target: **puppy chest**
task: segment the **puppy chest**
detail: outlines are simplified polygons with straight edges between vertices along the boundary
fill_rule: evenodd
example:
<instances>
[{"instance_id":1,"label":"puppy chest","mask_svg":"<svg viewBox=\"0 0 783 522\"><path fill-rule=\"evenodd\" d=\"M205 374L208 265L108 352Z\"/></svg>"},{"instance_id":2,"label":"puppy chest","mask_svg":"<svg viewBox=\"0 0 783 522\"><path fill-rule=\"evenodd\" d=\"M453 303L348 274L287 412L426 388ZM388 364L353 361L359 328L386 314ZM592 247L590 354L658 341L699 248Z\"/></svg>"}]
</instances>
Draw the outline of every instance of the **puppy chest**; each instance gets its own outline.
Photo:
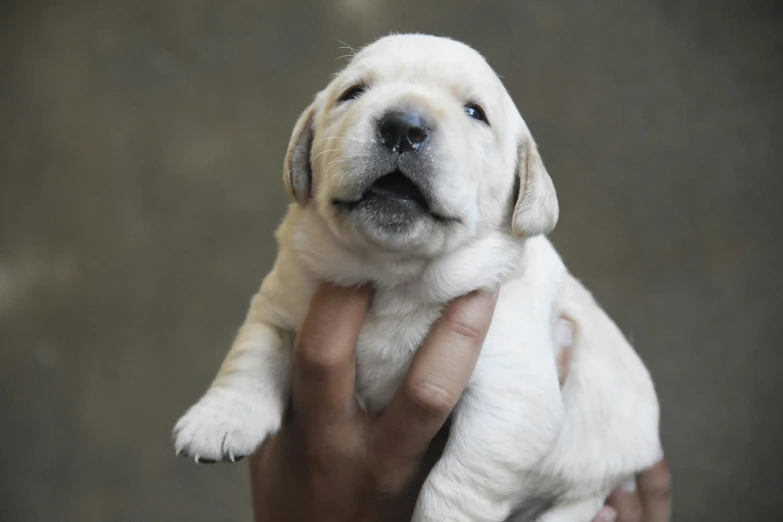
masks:
<instances>
[{"instance_id":1,"label":"puppy chest","mask_svg":"<svg viewBox=\"0 0 783 522\"><path fill-rule=\"evenodd\" d=\"M420 347L437 315L437 311L433 310L398 316L379 316L373 313L367 320L360 336L356 351L356 370L357 374L356 391L358 399L362 402L368 411L379 411L385 409L395 394L408 369L417 349Z\"/></svg>"}]
</instances>

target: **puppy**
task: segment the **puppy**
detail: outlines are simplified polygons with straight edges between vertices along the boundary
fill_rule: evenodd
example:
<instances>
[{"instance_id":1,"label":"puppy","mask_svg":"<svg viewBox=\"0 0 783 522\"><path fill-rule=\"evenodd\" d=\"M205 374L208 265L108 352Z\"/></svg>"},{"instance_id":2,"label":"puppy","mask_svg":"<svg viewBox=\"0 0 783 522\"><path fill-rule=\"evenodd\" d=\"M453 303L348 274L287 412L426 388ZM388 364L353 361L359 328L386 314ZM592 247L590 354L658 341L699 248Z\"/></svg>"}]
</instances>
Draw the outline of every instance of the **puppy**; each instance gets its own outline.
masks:
<instances>
[{"instance_id":1,"label":"puppy","mask_svg":"<svg viewBox=\"0 0 783 522\"><path fill-rule=\"evenodd\" d=\"M556 191L526 124L495 73L478 52L453 40L421 35L396 35L382 38L361 51L313 101L296 123L284 163L284 183L294 201L277 233L279 256L251 303L247 317L210 390L177 422L174 432L176 450L197 459L231 460L250 454L280 427L287 402L292 341L318 282L325 279L341 285L374 284L375 292L356 350L356 395L368 411L384 410L397 389L413 355L448 301L477 289L499 290L498 304L475 371L455 411L449 443L420 492L414 521L502 521L511 514L549 522L588 522L597 513L610 491L663 456L658 435L658 404L649 374L619 330L566 268L546 236L559 219ZM558 380L552 332L563 315L576 325L569 376L561 390Z\"/></svg>"}]
</instances>

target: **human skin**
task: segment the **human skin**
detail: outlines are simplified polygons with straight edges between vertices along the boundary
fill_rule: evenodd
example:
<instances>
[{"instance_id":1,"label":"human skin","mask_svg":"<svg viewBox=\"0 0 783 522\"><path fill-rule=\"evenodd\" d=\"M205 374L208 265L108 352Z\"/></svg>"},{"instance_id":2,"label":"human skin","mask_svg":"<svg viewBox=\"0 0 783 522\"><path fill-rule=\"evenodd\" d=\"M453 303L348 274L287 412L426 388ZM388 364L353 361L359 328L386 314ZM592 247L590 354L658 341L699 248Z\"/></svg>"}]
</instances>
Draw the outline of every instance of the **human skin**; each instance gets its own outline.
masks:
<instances>
[{"instance_id":1,"label":"human skin","mask_svg":"<svg viewBox=\"0 0 783 522\"><path fill-rule=\"evenodd\" d=\"M410 520L421 485L442 451L448 436L447 421L471 375L492 318L497 295L477 291L450 303L417 353L397 394L383 415L369 415L361 410L354 397L355 371L354 350L367 310L371 292L366 288L340 288L323 283L316 292L294 345L291 405L281 430L250 459L252 496L256 522L385 522ZM595 520L627 522L666 522L670 521L669 471L664 461L638 476L636 493L615 491ZM571 347L563 345L557 362L561 380L566 378Z\"/></svg>"}]
</instances>

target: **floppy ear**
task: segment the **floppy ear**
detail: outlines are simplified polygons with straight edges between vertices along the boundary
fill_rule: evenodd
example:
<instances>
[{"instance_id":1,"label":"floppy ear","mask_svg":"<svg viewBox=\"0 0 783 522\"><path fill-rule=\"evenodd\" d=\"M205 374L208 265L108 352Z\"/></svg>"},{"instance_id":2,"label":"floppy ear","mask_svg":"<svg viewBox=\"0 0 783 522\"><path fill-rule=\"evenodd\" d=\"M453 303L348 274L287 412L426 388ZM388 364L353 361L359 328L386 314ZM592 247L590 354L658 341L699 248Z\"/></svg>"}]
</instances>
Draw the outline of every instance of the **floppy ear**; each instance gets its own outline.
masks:
<instances>
[{"instance_id":1,"label":"floppy ear","mask_svg":"<svg viewBox=\"0 0 783 522\"><path fill-rule=\"evenodd\" d=\"M544 166L534 141L529 137L525 137L518 147L518 155L517 171L519 191L512 218L512 231L519 237L527 237L546 234L553 230L557 222L559 214L558 200L552 180Z\"/></svg>"},{"instance_id":2,"label":"floppy ear","mask_svg":"<svg viewBox=\"0 0 783 522\"><path fill-rule=\"evenodd\" d=\"M314 134L313 123L315 111L315 101L302 113L296 123L292 134L284 161L284 172L283 179L286 190L299 204L304 205L309 201L311 195L312 177L312 171L310 157Z\"/></svg>"}]
</instances>

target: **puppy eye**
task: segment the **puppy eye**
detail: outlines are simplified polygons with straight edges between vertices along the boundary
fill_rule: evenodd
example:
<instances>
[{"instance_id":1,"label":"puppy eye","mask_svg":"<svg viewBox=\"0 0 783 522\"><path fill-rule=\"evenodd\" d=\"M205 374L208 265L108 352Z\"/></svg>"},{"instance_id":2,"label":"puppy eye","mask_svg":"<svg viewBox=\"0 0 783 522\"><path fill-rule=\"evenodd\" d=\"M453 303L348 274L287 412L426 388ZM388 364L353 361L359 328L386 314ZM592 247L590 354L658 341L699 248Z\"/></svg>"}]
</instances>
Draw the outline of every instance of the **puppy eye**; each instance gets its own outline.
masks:
<instances>
[{"instance_id":1,"label":"puppy eye","mask_svg":"<svg viewBox=\"0 0 783 522\"><path fill-rule=\"evenodd\" d=\"M362 95L365 91L367 87L360 85L355 85L350 87L338 98L338 102L343 102L356 99Z\"/></svg>"},{"instance_id":2,"label":"puppy eye","mask_svg":"<svg viewBox=\"0 0 783 522\"><path fill-rule=\"evenodd\" d=\"M488 121L484 109L479 105L474 103L470 103L465 106L465 113L469 116L479 121L488 123Z\"/></svg>"}]
</instances>

